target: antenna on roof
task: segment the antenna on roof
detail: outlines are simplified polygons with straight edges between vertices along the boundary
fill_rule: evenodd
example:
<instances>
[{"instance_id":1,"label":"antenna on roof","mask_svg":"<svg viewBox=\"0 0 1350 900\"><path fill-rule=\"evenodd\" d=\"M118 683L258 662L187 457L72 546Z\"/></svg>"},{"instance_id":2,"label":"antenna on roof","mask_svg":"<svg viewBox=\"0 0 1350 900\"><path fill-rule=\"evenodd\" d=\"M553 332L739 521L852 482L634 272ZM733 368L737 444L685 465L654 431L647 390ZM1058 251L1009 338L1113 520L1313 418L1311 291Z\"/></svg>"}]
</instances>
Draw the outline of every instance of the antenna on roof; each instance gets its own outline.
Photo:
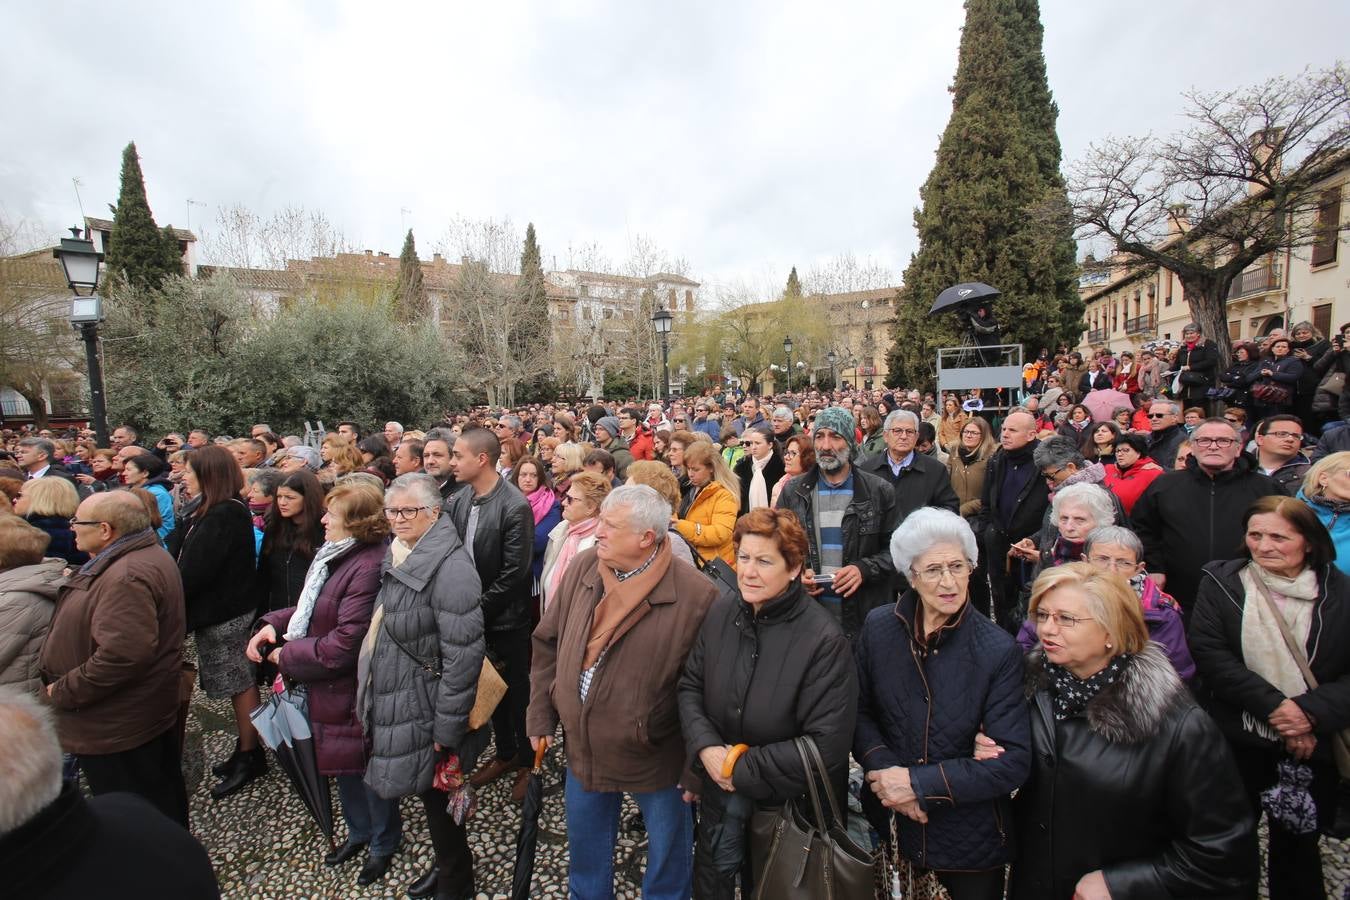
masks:
<instances>
[{"instance_id":1,"label":"antenna on roof","mask_svg":"<svg viewBox=\"0 0 1350 900\"><path fill-rule=\"evenodd\" d=\"M77 198L77 203L79 206L81 213L81 221L83 222L86 218L81 199L79 189L82 183L78 175L71 178Z\"/></svg>"}]
</instances>

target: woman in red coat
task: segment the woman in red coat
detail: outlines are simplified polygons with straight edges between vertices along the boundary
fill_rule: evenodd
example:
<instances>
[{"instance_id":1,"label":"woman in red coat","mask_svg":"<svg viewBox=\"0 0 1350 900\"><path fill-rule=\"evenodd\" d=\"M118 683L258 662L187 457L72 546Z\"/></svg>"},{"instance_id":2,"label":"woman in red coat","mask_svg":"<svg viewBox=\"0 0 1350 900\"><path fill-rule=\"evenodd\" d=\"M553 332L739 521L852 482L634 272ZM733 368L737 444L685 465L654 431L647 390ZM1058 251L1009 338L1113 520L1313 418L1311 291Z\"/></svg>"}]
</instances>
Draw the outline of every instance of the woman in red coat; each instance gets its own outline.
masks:
<instances>
[{"instance_id":1,"label":"woman in red coat","mask_svg":"<svg viewBox=\"0 0 1350 900\"><path fill-rule=\"evenodd\" d=\"M1115 443L1115 463L1106 466L1104 483L1107 489L1119 499L1127 515L1131 514L1134 505L1148 485L1165 471L1147 456L1147 441L1143 435L1129 432L1117 437Z\"/></svg>"},{"instance_id":2,"label":"woman in red coat","mask_svg":"<svg viewBox=\"0 0 1350 900\"><path fill-rule=\"evenodd\" d=\"M296 606L268 613L247 647L247 656L257 663L265 652L287 682L305 685L319 774L335 776L348 831L347 841L324 859L330 867L347 861L369 845L369 853L357 881L369 885L384 875L402 834L397 800L383 800L365 787L362 781L368 762L364 737L355 709L358 653L369 629L386 549L384 540L389 531L381 488L363 480L339 484L326 497L325 541L314 557Z\"/></svg>"}]
</instances>

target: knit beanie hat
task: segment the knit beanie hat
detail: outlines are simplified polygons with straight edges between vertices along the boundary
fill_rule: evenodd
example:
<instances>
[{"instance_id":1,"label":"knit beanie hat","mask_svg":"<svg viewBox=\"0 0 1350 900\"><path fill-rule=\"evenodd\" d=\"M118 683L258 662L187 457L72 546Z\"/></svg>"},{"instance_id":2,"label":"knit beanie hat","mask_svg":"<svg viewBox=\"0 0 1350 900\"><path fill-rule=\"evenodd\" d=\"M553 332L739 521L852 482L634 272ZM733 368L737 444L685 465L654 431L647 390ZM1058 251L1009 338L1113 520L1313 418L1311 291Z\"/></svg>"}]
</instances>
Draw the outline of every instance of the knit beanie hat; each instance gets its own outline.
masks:
<instances>
[{"instance_id":1,"label":"knit beanie hat","mask_svg":"<svg viewBox=\"0 0 1350 900\"><path fill-rule=\"evenodd\" d=\"M621 436L621 426L617 417L607 415L598 419L594 424L594 428L603 428L611 437L616 439Z\"/></svg>"},{"instance_id":2,"label":"knit beanie hat","mask_svg":"<svg viewBox=\"0 0 1350 900\"><path fill-rule=\"evenodd\" d=\"M823 428L828 429L838 434L845 439L849 447L851 456L856 456L857 451L856 432L856 425L853 416L842 408L832 406L819 411L816 415L812 432L813 439L819 430Z\"/></svg>"}]
</instances>

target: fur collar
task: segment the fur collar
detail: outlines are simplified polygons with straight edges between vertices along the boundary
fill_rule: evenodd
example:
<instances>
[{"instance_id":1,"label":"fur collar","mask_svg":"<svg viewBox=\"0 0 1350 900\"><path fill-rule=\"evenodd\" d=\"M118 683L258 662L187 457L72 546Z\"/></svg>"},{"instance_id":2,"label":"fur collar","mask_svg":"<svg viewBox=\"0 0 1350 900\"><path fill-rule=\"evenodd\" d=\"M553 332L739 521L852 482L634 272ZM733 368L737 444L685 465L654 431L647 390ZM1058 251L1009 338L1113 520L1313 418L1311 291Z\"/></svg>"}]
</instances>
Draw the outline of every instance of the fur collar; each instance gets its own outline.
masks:
<instances>
[{"instance_id":1,"label":"fur collar","mask_svg":"<svg viewBox=\"0 0 1350 900\"><path fill-rule=\"evenodd\" d=\"M1136 655L1118 681L1104 689L1086 706L1086 717L1089 729L1112 743L1136 744L1149 740L1157 735L1165 718L1174 707L1189 705L1193 702L1166 655L1157 644L1150 642L1142 652ZM1050 689L1049 679L1044 670L1044 652L1039 648L1028 654L1025 684L1025 692L1028 698Z\"/></svg>"}]
</instances>

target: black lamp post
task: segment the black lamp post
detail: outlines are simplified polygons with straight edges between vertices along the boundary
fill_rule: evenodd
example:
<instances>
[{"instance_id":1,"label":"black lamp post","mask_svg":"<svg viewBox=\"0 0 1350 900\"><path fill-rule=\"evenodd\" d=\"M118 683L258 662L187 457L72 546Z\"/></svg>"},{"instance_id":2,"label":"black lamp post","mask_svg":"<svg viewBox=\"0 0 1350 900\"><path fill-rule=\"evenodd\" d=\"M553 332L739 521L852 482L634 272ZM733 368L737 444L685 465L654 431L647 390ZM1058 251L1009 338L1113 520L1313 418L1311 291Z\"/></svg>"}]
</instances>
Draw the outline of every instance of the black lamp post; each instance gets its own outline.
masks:
<instances>
[{"instance_id":1,"label":"black lamp post","mask_svg":"<svg viewBox=\"0 0 1350 900\"><path fill-rule=\"evenodd\" d=\"M785 336L783 343L783 348L787 358L787 391L791 392L792 388L791 381L793 370L792 360L793 342L790 336Z\"/></svg>"},{"instance_id":2,"label":"black lamp post","mask_svg":"<svg viewBox=\"0 0 1350 900\"><path fill-rule=\"evenodd\" d=\"M662 400L668 400L670 395L669 368L668 363L669 335L671 331L673 320L673 314L663 306L655 311L652 317L652 321L661 339L663 370L663 389Z\"/></svg>"},{"instance_id":3,"label":"black lamp post","mask_svg":"<svg viewBox=\"0 0 1350 900\"><path fill-rule=\"evenodd\" d=\"M99 268L104 256L95 250L92 240L82 237L79 226L70 228L72 238L63 238L53 254L61 263L69 286L75 295L70 319L72 326L80 332L85 345L87 365L90 385L91 418L98 446L109 447L103 380L98 349L98 324L104 320L100 297L95 293L99 276ZM80 295L83 288L88 290L87 296Z\"/></svg>"},{"instance_id":4,"label":"black lamp post","mask_svg":"<svg viewBox=\"0 0 1350 900\"><path fill-rule=\"evenodd\" d=\"M831 348L825 356L830 368L830 390L836 390L836 365L838 361L838 354Z\"/></svg>"}]
</instances>

